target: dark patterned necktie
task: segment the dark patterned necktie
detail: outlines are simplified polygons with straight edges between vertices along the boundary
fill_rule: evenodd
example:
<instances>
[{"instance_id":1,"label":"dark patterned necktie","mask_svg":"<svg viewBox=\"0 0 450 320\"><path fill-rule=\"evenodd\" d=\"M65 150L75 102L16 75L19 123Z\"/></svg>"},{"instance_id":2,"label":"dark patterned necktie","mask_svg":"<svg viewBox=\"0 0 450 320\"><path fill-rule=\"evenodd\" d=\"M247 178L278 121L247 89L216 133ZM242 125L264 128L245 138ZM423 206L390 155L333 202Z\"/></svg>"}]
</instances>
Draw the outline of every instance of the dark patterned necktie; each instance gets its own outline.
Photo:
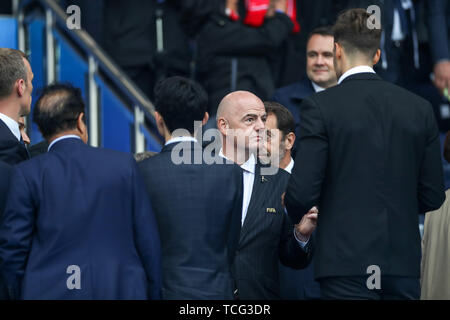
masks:
<instances>
[{"instance_id":1,"label":"dark patterned necktie","mask_svg":"<svg viewBox=\"0 0 450 320\"><path fill-rule=\"evenodd\" d=\"M25 149L29 160L31 157L29 151L26 144L24 142L22 138L22 135L20 138L20 143Z\"/></svg>"}]
</instances>

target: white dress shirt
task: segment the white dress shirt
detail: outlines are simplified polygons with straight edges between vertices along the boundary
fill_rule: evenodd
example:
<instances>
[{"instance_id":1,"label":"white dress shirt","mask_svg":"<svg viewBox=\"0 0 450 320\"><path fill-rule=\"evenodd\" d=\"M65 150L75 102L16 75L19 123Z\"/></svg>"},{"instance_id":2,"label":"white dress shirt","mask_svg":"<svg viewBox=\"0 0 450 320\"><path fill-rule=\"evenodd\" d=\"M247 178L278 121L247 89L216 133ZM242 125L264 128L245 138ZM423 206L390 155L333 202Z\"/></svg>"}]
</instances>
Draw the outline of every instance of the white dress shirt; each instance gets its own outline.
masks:
<instances>
[{"instance_id":1,"label":"white dress shirt","mask_svg":"<svg viewBox=\"0 0 450 320\"><path fill-rule=\"evenodd\" d=\"M292 172L292 170L294 165L294 161L292 157L291 158L290 163L288 165L284 170L288 172L290 175Z\"/></svg>"},{"instance_id":2,"label":"white dress shirt","mask_svg":"<svg viewBox=\"0 0 450 320\"><path fill-rule=\"evenodd\" d=\"M357 66L352 68L348 70L339 78L338 83L339 84L346 78L352 75L360 73L375 73L374 69L372 67L365 65L361 66Z\"/></svg>"},{"instance_id":3,"label":"white dress shirt","mask_svg":"<svg viewBox=\"0 0 450 320\"><path fill-rule=\"evenodd\" d=\"M62 136L56 139L51 142L48 148L48 151L50 151L51 147L57 142L65 139L72 138L80 139L81 141L81 138L79 136L75 135L66 135Z\"/></svg>"},{"instance_id":4,"label":"white dress shirt","mask_svg":"<svg viewBox=\"0 0 450 320\"><path fill-rule=\"evenodd\" d=\"M0 113L0 118L5 124L17 139L20 141L21 136L20 132L19 125L15 120L6 115L2 113Z\"/></svg>"},{"instance_id":5,"label":"white dress shirt","mask_svg":"<svg viewBox=\"0 0 450 320\"><path fill-rule=\"evenodd\" d=\"M315 92L316 93L321 92L325 90L325 88L321 87L312 81L311 81L313 88Z\"/></svg>"},{"instance_id":6,"label":"white dress shirt","mask_svg":"<svg viewBox=\"0 0 450 320\"><path fill-rule=\"evenodd\" d=\"M243 170L243 203L242 207L241 226L243 225L245 220L252 193L255 175L256 165L256 159L252 153L249 158L245 163L240 166ZM219 156L220 156L228 160L233 161L224 156L222 148L219 152Z\"/></svg>"}]
</instances>

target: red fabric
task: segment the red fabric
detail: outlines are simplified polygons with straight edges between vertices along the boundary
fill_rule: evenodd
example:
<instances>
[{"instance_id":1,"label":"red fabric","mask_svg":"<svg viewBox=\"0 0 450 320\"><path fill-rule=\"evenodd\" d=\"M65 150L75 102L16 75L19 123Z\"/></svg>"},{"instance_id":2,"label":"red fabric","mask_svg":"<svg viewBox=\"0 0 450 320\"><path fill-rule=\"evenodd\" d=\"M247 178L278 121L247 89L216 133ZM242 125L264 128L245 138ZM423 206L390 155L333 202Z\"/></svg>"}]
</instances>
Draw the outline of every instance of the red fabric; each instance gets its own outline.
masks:
<instances>
[{"instance_id":1,"label":"red fabric","mask_svg":"<svg viewBox=\"0 0 450 320\"><path fill-rule=\"evenodd\" d=\"M244 20L244 24L252 26L257 27L261 26L264 22L265 17L269 7L270 0L246 0L246 8L247 12ZM297 0L287 0L287 9L286 13L290 18L294 24L293 33L299 33L301 28L297 20ZM233 11L229 12L231 13L227 13L231 20L239 20L239 15Z\"/></svg>"},{"instance_id":2,"label":"red fabric","mask_svg":"<svg viewBox=\"0 0 450 320\"><path fill-rule=\"evenodd\" d=\"M261 26L264 22L264 19L266 14L269 7L270 0L246 0L246 7L247 11L246 16L243 23L252 26L257 27Z\"/></svg>"},{"instance_id":3,"label":"red fabric","mask_svg":"<svg viewBox=\"0 0 450 320\"><path fill-rule=\"evenodd\" d=\"M240 19L240 17L238 13L233 10L229 9L226 9L226 14L232 21L236 21Z\"/></svg>"},{"instance_id":4,"label":"red fabric","mask_svg":"<svg viewBox=\"0 0 450 320\"><path fill-rule=\"evenodd\" d=\"M297 1L295 0L287 0L287 14L291 19L294 24L293 33L299 33L301 28L300 29L300 25L297 20Z\"/></svg>"}]
</instances>

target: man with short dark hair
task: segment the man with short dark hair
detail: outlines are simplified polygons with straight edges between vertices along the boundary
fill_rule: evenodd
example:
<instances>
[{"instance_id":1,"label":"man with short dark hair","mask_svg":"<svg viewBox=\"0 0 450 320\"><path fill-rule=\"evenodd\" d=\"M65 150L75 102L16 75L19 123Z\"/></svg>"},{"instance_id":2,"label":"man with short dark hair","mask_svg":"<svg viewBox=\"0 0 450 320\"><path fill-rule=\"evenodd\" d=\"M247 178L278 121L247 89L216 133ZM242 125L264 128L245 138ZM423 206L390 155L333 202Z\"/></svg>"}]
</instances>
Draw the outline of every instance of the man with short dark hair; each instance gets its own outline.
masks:
<instances>
[{"instance_id":1,"label":"man with short dark hair","mask_svg":"<svg viewBox=\"0 0 450 320\"><path fill-rule=\"evenodd\" d=\"M352 9L340 14L334 27L334 63L339 85L307 98L301 105L301 117L299 147L285 199L288 212L294 223L312 206L317 204L320 210L317 233L317 254L315 258L315 276L320 282L322 295L329 299L418 299L420 294L420 236L418 227L418 214L439 208L445 198L438 129L430 103L411 93L378 77L371 67L379 61L381 29L368 28L369 15L364 9Z\"/></svg>"},{"instance_id":2,"label":"man with short dark hair","mask_svg":"<svg viewBox=\"0 0 450 320\"><path fill-rule=\"evenodd\" d=\"M29 114L31 106L31 95L33 88L32 82L33 74L26 55L22 52L17 50L5 48L0 48L0 160L13 165L25 160L29 159L29 155L22 139L19 127L19 118Z\"/></svg>"},{"instance_id":3,"label":"man with short dark hair","mask_svg":"<svg viewBox=\"0 0 450 320\"><path fill-rule=\"evenodd\" d=\"M306 55L306 73L307 77L300 81L277 90L274 95L273 100L288 108L293 115L295 123L295 129L294 133L299 137L300 113L300 106L303 100L315 92L320 92L332 86L336 85L337 81L333 63L333 33L331 27L323 26L315 29L311 32L307 40Z\"/></svg>"},{"instance_id":4,"label":"man with short dark hair","mask_svg":"<svg viewBox=\"0 0 450 320\"><path fill-rule=\"evenodd\" d=\"M163 278L162 293L163 299L220 299L234 299L234 283L230 270L239 236L242 201L242 170L234 164L209 164L205 160L206 153L195 137L202 125L208 121L207 104L208 100L206 93L200 85L184 77L170 77L155 86L155 117L159 132L164 137L166 142L160 153L139 163L139 168L146 182L161 235Z\"/></svg>"},{"instance_id":5,"label":"man with short dark hair","mask_svg":"<svg viewBox=\"0 0 450 320\"><path fill-rule=\"evenodd\" d=\"M86 144L88 137L85 122L85 109L80 90L67 85L57 84L45 88L34 109L34 119L43 135L50 145L48 153L19 164L13 169L8 200L0 225L0 272L12 299L158 299L160 295L160 243L156 223L144 185L138 174L136 163L131 155L109 150L91 147Z\"/></svg>"},{"instance_id":6,"label":"man with short dark hair","mask_svg":"<svg viewBox=\"0 0 450 320\"><path fill-rule=\"evenodd\" d=\"M269 153L271 156L275 155L279 160L279 167L290 173L294 165L294 161L291 156L291 152L295 142L295 123L291 112L285 107L277 102L265 101L264 104L267 115L266 121L267 137L267 146ZM271 145L279 146L278 150L272 150ZM273 140L276 143L272 143Z\"/></svg>"}]
</instances>

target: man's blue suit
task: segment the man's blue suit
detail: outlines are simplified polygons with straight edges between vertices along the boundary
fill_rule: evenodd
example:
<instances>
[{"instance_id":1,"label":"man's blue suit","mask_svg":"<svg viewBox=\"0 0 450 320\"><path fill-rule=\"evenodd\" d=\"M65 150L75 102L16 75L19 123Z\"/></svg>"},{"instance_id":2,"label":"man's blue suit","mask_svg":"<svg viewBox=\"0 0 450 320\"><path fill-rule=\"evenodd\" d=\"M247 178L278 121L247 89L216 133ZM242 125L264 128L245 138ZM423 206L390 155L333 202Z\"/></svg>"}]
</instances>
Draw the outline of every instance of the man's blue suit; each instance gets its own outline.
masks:
<instances>
[{"instance_id":1,"label":"man's blue suit","mask_svg":"<svg viewBox=\"0 0 450 320\"><path fill-rule=\"evenodd\" d=\"M233 299L235 286L231 272L231 266L238 243L241 227L242 199L242 169L234 164L206 164L202 159L203 151L199 143L188 142L170 143L162 148L161 153L139 163L139 168L146 183L161 235L163 279L162 298L169 300L218 300ZM188 161L180 164L174 163L174 157L180 156ZM197 152L199 161L195 162Z\"/></svg>"},{"instance_id":2,"label":"man's blue suit","mask_svg":"<svg viewBox=\"0 0 450 320\"><path fill-rule=\"evenodd\" d=\"M12 169L12 166L2 161L0 161L0 217L2 216L8 193L11 173ZM3 282L1 278L0 281L0 300L4 300L8 298L7 292Z\"/></svg>"},{"instance_id":3,"label":"man's blue suit","mask_svg":"<svg viewBox=\"0 0 450 320\"><path fill-rule=\"evenodd\" d=\"M6 201L7 197L7 193L9 189L10 178L11 174L12 167L8 164L2 161L0 161L0 218L3 213L3 211Z\"/></svg>"},{"instance_id":4,"label":"man's blue suit","mask_svg":"<svg viewBox=\"0 0 450 320\"><path fill-rule=\"evenodd\" d=\"M321 299L320 287L319 283L314 280L314 257L313 257L310 264L304 269L296 270L286 267L280 263L279 264L280 292L281 298L293 300L298 299ZM303 100L315 93L314 89L311 82L308 78L304 78L304 79L291 85L278 89L274 95L273 100L288 108L294 117L295 125L295 131L296 137L299 137L300 121L300 106ZM298 138L295 142L295 149L297 144Z\"/></svg>"},{"instance_id":5,"label":"man's blue suit","mask_svg":"<svg viewBox=\"0 0 450 320\"><path fill-rule=\"evenodd\" d=\"M0 270L12 298L36 299L160 299L161 276L160 261L160 242L155 218L144 185L137 172L137 165L130 155L114 151L90 147L77 138L68 138L55 143L49 152L18 165L13 170L10 194L0 226ZM69 289L75 282L69 266L79 267L81 288Z\"/></svg>"}]
</instances>

